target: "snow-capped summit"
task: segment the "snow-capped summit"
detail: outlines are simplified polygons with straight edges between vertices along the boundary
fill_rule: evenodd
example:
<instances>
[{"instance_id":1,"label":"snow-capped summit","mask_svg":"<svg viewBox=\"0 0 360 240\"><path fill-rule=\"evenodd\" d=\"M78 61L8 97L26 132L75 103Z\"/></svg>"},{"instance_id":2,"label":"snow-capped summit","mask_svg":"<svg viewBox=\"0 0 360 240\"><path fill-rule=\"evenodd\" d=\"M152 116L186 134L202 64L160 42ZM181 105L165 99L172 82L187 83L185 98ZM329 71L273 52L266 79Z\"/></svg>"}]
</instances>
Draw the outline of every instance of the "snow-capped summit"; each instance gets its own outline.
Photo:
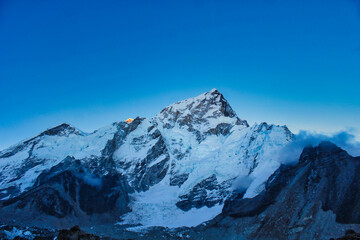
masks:
<instances>
[{"instance_id":1,"label":"snow-capped summit","mask_svg":"<svg viewBox=\"0 0 360 240\"><path fill-rule=\"evenodd\" d=\"M185 115L189 113L185 111L188 111L195 117L199 118L204 117L210 117L223 116L232 118L236 116L235 112L232 109L225 98L223 96L217 89L213 89L210 91L202 94L198 96L174 103L167 107L162 110L161 113L172 112L180 112Z\"/></svg>"},{"instance_id":2,"label":"snow-capped summit","mask_svg":"<svg viewBox=\"0 0 360 240\"><path fill-rule=\"evenodd\" d=\"M230 125L242 125L247 127L248 123L244 120L239 119L227 101L219 91L213 88L212 90L196 97L177 102L165 108L155 117L155 121L162 125L165 128L169 129L177 125L183 128L187 128L188 130L196 132L195 134L198 134L199 142L201 139L201 133L209 133L216 130L221 134L225 133L215 128L223 128Z\"/></svg>"}]
</instances>

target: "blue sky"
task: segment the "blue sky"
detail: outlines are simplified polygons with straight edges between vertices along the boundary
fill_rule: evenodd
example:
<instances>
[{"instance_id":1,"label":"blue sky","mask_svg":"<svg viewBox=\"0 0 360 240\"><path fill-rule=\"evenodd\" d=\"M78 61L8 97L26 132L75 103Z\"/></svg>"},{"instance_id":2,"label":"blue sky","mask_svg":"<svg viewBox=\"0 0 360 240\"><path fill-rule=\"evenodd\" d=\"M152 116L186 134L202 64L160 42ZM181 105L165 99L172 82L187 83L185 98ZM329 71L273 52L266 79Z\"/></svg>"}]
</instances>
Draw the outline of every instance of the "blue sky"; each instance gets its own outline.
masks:
<instances>
[{"instance_id":1,"label":"blue sky","mask_svg":"<svg viewBox=\"0 0 360 240\"><path fill-rule=\"evenodd\" d=\"M218 0L168 1L141 1L137 0L109 1L83 0L48 1L2 0L0 4L0 110L0 150L50 127L65 121L85 131L90 131L113 122L136 116L152 117L164 107L175 101L198 95L215 87L222 92L240 117L246 119L251 123L265 121L277 124L286 124L294 133L301 129L329 133L347 129L358 132L360 127L360 2L356 0L265 0L243 1Z\"/></svg>"}]
</instances>

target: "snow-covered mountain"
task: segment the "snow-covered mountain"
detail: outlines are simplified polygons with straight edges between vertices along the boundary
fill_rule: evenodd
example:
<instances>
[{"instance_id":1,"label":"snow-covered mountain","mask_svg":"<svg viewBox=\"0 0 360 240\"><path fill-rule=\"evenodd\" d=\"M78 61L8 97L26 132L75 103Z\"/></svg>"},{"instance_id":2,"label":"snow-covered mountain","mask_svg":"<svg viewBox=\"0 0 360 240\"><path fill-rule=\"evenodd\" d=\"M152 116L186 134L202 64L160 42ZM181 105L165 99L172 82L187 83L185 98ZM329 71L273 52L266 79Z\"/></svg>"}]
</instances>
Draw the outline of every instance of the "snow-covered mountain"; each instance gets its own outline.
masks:
<instances>
[{"instance_id":1,"label":"snow-covered mountain","mask_svg":"<svg viewBox=\"0 0 360 240\"><path fill-rule=\"evenodd\" d=\"M0 221L5 221L12 214L21 210L22 215L13 215L17 221L27 225L61 227L74 224L83 225L98 221L122 224L140 224L144 226L193 226L212 218L221 212L224 201L234 189L234 184L243 178L247 178L245 198L252 198L264 189L264 184L268 178L280 165L277 155L278 150L290 142L293 136L286 126L271 125L263 123L251 126L244 120L238 117L221 93L214 89L197 97L174 103L164 109L152 119L136 118L131 122L118 122L88 134L81 131L67 124L62 124L0 152L0 198L2 205L0 212Z\"/></svg>"}]
</instances>

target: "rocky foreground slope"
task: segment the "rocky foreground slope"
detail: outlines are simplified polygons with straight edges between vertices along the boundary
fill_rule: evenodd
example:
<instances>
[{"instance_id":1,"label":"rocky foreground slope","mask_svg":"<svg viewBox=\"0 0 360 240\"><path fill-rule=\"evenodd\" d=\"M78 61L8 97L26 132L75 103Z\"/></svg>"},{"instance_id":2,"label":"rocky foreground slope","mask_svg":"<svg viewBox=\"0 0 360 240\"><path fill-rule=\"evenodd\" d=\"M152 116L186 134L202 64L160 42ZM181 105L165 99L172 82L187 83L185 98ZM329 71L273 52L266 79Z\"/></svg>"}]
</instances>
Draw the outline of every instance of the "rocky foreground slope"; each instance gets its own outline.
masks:
<instances>
[{"instance_id":1,"label":"rocky foreground slope","mask_svg":"<svg viewBox=\"0 0 360 240\"><path fill-rule=\"evenodd\" d=\"M68 124L63 124L50 129L0 152L0 221L7 224L61 229L78 225L88 229L101 225L107 228L115 226L126 228L133 226L160 226L169 227L194 226L210 219L221 213L225 199L232 195L234 181L247 176L249 180L244 193L245 197L254 197L264 189L266 180L282 164L275 153L292 140L293 134L284 126L271 125L264 123L249 126L247 122L237 116L221 93L214 89L197 97L175 103L167 107L152 119L136 118L131 122L117 122L91 133L85 133Z\"/></svg>"}]
</instances>

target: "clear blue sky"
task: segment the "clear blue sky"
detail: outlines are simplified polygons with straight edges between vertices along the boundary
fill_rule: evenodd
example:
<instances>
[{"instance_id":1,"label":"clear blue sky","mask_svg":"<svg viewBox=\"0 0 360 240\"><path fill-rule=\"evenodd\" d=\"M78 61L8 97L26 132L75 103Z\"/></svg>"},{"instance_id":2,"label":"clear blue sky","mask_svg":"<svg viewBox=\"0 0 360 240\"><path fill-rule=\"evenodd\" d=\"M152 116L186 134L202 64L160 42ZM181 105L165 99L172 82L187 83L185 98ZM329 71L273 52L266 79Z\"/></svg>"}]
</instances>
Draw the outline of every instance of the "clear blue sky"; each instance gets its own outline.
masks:
<instances>
[{"instance_id":1,"label":"clear blue sky","mask_svg":"<svg viewBox=\"0 0 360 240\"><path fill-rule=\"evenodd\" d=\"M125 0L120 1L78 0L50 1L0 0L0 150L49 127L66 121L85 131L90 131L113 122L136 116L152 117L164 107L172 102L194 96L216 87L223 93L240 117L246 119L251 123L265 121L277 124L286 124L294 132L303 129L331 132L349 128L360 129L360 0L257 0L251 1L209 0L177 1L173 0L153 1Z\"/></svg>"}]
</instances>

